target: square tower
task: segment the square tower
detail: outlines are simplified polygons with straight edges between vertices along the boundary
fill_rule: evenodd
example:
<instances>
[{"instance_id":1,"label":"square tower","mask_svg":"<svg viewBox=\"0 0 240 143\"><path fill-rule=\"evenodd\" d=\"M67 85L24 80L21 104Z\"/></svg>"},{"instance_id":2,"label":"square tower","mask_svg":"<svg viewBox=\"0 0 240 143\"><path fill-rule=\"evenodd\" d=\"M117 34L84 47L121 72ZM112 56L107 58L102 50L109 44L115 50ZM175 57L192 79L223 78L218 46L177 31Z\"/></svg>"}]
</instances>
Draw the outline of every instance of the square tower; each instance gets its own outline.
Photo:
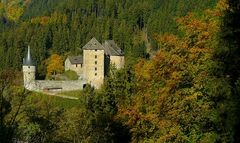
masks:
<instances>
[{"instance_id":1,"label":"square tower","mask_svg":"<svg viewBox=\"0 0 240 143\"><path fill-rule=\"evenodd\" d=\"M94 38L92 38L83 48L83 55L84 77L88 83L92 85L97 89L99 89L103 83L104 81L104 47Z\"/></svg>"}]
</instances>

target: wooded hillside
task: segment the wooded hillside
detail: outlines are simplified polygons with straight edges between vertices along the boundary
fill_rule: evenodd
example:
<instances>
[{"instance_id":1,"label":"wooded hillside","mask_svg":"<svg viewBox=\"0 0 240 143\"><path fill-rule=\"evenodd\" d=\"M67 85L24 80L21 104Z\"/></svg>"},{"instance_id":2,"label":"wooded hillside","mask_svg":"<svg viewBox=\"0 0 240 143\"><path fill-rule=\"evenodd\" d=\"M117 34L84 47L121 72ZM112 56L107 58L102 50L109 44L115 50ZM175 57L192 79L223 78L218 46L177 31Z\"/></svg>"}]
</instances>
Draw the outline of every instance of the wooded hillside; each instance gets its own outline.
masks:
<instances>
[{"instance_id":1,"label":"wooded hillside","mask_svg":"<svg viewBox=\"0 0 240 143\"><path fill-rule=\"evenodd\" d=\"M174 0L150 0L144 1L133 0L129 1L115 0L60 0L7 0L1 3L0 10L0 59L0 68L3 69L10 66L16 69L20 70L24 52L26 52L27 45L31 45L33 56L38 65L38 73L45 76L45 66L42 62L54 53L64 56L71 54L81 54L83 46L94 36L101 42L107 39L114 39L119 46L123 49L128 57L133 61L138 57L146 57L146 48L157 49L157 44L153 35L156 33L161 34L167 32L178 34L177 25L175 19L186 14L190 11L200 11L214 6L217 0L195 0L191 2Z\"/></svg>"},{"instance_id":2,"label":"wooded hillside","mask_svg":"<svg viewBox=\"0 0 240 143\"><path fill-rule=\"evenodd\" d=\"M0 6L1 18L0 41L0 102L0 138L5 142L9 142L14 138L22 141L35 142L59 142L63 143L74 142L121 142L180 143L236 143L240 142L239 133L240 121L239 116L240 110L240 69L240 20L240 2L235 0L181 0L128 0L35 0L13 1L2 1ZM28 92L19 87L19 73L25 49L29 44L32 48L33 57L37 60L39 77L45 77L46 67L44 61L56 53L63 57L82 53L82 47L91 37L95 37L101 42L106 39L114 39L119 46L123 49L126 55L126 63L123 69L117 70L113 65L105 79L103 87L98 91L87 85L83 91L77 91L66 93L80 99L71 101Z\"/></svg>"}]
</instances>

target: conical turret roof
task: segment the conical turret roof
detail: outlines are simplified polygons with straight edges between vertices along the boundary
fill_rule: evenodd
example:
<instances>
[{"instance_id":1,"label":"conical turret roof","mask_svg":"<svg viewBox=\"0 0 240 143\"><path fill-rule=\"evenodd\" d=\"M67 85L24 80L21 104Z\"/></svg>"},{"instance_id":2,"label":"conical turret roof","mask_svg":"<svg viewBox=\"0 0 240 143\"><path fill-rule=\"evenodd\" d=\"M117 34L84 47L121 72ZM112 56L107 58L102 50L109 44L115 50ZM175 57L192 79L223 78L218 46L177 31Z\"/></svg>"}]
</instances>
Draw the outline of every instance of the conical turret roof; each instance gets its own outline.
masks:
<instances>
[{"instance_id":1,"label":"conical turret roof","mask_svg":"<svg viewBox=\"0 0 240 143\"><path fill-rule=\"evenodd\" d=\"M30 46L28 46L28 50L26 58L24 58L23 63L23 65L29 66L33 66L34 64L33 60L32 59L30 50Z\"/></svg>"}]
</instances>

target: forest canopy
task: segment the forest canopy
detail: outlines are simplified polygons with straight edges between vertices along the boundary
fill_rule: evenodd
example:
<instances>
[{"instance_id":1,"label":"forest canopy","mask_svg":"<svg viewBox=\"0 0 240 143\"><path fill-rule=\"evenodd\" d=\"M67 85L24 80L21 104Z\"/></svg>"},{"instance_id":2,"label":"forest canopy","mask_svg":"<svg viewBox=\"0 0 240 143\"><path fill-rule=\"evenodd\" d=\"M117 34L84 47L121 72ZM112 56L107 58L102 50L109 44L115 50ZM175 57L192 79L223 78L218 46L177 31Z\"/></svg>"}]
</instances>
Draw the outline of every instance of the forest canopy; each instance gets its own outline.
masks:
<instances>
[{"instance_id":1,"label":"forest canopy","mask_svg":"<svg viewBox=\"0 0 240 143\"><path fill-rule=\"evenodd\" d=\"M127 57L129 57L130 62L139 57L147 57L146 49L152 49L153 50L157 48L157 44L153 34L169 33L180 34L177 29L176 18L184 15L191 11L200 11L204 9L210 8L215 5L216 0L204 0L206 1L194 0L193 2L173 0L163 0L159 1L155 0L140 1L136 0L127 1L117 0L59 0L5 0L0 3L1 14L0 15L0 68L3 69L9 66L19 70L21 69L22 60L28 44L31 46L33 57L37 63L39 76L46 75L46 70L45 66L42 62L51 56L51 54L58 54L65 57L68 55L75 55L83 53L81 48L93 37L96 37L101 43L108 39L113 40L125 51Z\"/></svg>"}]
</instances>

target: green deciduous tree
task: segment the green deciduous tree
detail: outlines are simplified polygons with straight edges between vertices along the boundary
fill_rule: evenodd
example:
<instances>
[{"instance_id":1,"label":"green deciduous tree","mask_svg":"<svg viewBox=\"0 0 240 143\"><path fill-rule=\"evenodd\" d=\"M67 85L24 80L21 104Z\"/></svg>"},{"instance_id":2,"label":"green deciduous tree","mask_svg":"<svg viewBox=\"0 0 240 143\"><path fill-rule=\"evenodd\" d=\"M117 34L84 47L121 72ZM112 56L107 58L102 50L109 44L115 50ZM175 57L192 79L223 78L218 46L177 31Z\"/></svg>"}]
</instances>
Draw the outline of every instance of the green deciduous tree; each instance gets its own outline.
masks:
<instances>
[{"instance_id":1,"label":"green deciduous tree","mask_svg":"<svg viewBox=\"0 0 240 143\"><path fill-rule=\"evenodd\" d=\"M22 110L23 104L26 98L27 93L24 89L20 88L16 88L13 86L16 72L14 72L10 70L5 70L0 72L0 141L3 142L12 142L13 138L15 135L17 131L16 127L18 124L18 119L20 114Z\"/></svg>"}]
</instances>

